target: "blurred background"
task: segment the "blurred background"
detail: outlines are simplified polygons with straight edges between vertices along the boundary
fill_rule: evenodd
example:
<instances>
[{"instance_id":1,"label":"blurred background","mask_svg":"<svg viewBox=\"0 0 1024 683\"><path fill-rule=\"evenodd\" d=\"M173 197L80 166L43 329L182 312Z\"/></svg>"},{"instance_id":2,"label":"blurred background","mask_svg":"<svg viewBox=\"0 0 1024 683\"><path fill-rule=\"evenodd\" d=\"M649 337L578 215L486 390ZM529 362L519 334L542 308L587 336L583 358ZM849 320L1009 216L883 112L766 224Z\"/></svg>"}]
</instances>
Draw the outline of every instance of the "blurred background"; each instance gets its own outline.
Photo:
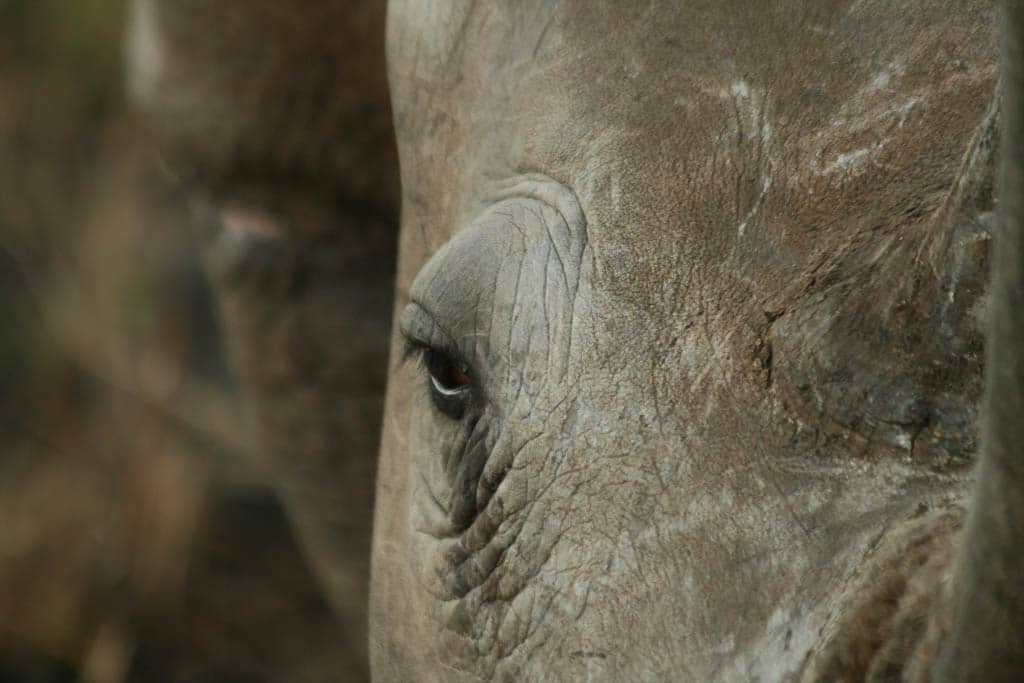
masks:
<instances>
[{"instance_id":1,"label":"blurred background","mask_svg":"<svg viewBox=\"0 0 1024 683\"><path fill-rule=\"evenodd\" d=\"M123 59L125 0L0 0L0 653L0 682L119 681L338 681L348 665L333 646L336 626L246 439L222 348L212 299L200 267L180 192L125 99Z\"/></svg>"}]
</instances>

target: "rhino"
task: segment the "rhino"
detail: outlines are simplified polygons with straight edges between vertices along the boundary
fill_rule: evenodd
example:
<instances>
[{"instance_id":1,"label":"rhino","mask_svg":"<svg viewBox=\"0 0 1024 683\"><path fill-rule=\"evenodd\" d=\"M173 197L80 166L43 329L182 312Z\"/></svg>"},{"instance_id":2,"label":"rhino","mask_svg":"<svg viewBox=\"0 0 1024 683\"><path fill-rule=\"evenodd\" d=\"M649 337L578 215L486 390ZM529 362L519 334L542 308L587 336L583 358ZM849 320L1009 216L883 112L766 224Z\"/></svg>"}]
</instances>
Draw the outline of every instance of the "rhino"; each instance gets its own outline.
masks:
<instances>
[{"instance_id":1,"label":"rhino","mask_svg":"<svg viewBox=\"0 0 1024 683\"><path fill-rule=\"evenodd\" d=\"M275 0L139 0L132 4L126 45L128 91L154 134L154 148L193 215L193 229L217 302L238 394L245 405L265 476L272 482L339 620L342 660L352 662L346 676L356 680L369 678L366 643L371 524L378 438L387 372L399 195L397 161L385 73L383 3L316 0L299 9Z\"/></svg>"},{"instance_id":2,"label":"rhino","mask_svg":"<svg viewBox=\"0 0 1024 683\"><path fill-rule=\"evenodd\" d=\"M389 1L385 33L367 30L383 17L376 3L317 1L294 10L266 0L244 4L137 0L131 55L133 91L197 193L197 221L214 226L210 259L242 388L283 496L356 644L366 643L375 680L996 681L1024 676L1021 537L1024 483L1016 456L1024 442L1024 288L1021 252L1024 8L975 0L786 0L702 3ZM380 428L368 604L364 547L376 429ZM373 71L386 51L388 92ZM397 147L400 187L393 181L392 133Z\"/></svg>"}]
</instances>

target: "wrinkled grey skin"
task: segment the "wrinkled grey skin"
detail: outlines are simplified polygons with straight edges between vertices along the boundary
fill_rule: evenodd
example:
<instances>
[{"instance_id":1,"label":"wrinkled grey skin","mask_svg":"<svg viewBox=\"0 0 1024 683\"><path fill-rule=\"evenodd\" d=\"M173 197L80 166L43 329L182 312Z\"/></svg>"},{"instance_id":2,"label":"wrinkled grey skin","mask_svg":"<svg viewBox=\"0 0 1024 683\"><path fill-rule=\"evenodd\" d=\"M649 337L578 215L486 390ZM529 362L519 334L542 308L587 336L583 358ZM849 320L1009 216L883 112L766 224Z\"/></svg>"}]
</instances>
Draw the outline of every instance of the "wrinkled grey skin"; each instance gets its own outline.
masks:
<instances>
[{"instance_id":1,"label":"wrinkled grey skin","mask_svg":"<svg viewBox=\"0 0 1024 683\"><path fill-rule=\"evenodd\" d=\"M388 60L404 194L395 320L414 346L445 350L471 379L459 415L440 410L422 363L396 363L389 381L378 483L371 595L371 659L376 680L827 680L926 676L943 640L950 564L975 445L993 172L998 67L994 11L988 2L877 1L674 3L427 3L393 0L388 9Z\"/></svg>"},{"instance_id":2,"label":"wrinkled grey skin","mask_svg":"<svg viewBox=\"0 0 1024 683\"><path fill-rule=\"evenodd\" d=\"M986 0L838 0L694 3L391 1L387 29L389 75L401 166L402 216L389 374L377 484L369 642L374 678L384 681L569 680L1013 680L1019 671L1018 558L1012 499L1016 471L987 450L972 518L961 542L981 397L996 161L1000 108L995 11ZM383 378L389 276L387 262L390 193L380 82L358 77L373 62L373 4L320 0L296 10L280 3L140 0L137 7L160 7L134 33L156 35L159 52L133 51L135 92L171 152L206 198L201 214L217 225L210 259L244 391L285 497L355 644L361 639L364 513L379 389ZM1007 369L1004 389L986 391L1010 424L1021 410L1015 324L989 362ZM425 348L442 351L466 374L468 387L447 397L430 383ZM1008 453L1024 437L988 421L987 438ZM996 276L1013 285L1016 248ZM995 310L1014 310L1014 303L995 287Z\"/></svg>"}]
</instances>

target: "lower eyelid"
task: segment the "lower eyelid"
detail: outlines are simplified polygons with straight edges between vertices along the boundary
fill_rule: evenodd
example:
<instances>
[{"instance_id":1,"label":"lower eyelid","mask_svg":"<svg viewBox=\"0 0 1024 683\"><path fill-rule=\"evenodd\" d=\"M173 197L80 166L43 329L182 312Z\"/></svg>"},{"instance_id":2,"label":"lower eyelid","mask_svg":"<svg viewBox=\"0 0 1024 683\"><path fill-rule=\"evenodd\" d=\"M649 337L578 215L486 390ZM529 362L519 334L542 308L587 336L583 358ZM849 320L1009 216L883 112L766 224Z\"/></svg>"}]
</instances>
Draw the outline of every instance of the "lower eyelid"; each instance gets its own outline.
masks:
<instances>
[{"instance_id":1,"label":"lower eyelid","mask_svg":"<svg viewBox=\"0 0 1024 683\"><path fill-rule=\"evenodd\" d=\"M468 387L459 387L455 389L449 389L440 384L436 378L431 375L429 378L433 389L443 396L450 398L461 396L468 390Z\"/></svg>"}]
</instances>

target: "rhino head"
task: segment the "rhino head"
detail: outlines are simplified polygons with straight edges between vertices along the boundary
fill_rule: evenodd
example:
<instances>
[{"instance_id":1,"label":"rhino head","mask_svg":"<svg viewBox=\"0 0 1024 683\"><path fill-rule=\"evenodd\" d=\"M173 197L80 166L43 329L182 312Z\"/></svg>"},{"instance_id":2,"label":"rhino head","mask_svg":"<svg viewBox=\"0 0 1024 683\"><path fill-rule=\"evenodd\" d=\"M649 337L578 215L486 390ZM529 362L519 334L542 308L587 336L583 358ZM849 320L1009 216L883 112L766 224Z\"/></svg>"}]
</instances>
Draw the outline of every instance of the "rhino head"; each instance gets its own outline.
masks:
<instances>
[{"instance_id":1,"label":"rhino head","mask_svg":"<svg viewBox=\"0 0 1024 683\"><path fill-rule=\"evenodd\" d=\"M444 7L394 0L389 7L388 56L404 194L394 338L378 485L371 613L371 658L380 679L495 680L833 680L852 671L884 670L899 651L909 661L923 635L900 626L932 611L932 588L946 576L975 444L987 287L987 213L992 210L997 67L993 11L984 3L724 3L673 7L602 3L454 3Z\"/></svg>"},{"instance_id":2,"label":"rhino head","mask_svg":"<svg viewBox=\"0 0 1024 683\"><path fill-rule=\"evenodd\" d=\"M383 79L370 77L379 61L379 4L320 0L295 11L263 0L245 5L137 1L133 79L137 96L201 191L201 219L217 224L211 261L242 385L285 499L355 644L363 642L369 490L376 425L381 424L368 614L371 668L378 680L996 680L1024 668L1019 661L1019 491L1010 457L1020 443L1021 384L1012 285L1022 255L1007 236L990 288L989 246L1014 175L1005 171L996 204L997 142L1004 126L1003 159L1012 170L1019 76L999 76L996 10L983 0L847 0L695 3L390 1L386 32L388 75L401 175L401 215L393 306L390 273L394 195ZM966 517L986 364L990 369L986 451L971 519ZM378 396L388 373L383 416Z\"/></svg>"}]
</instances>

